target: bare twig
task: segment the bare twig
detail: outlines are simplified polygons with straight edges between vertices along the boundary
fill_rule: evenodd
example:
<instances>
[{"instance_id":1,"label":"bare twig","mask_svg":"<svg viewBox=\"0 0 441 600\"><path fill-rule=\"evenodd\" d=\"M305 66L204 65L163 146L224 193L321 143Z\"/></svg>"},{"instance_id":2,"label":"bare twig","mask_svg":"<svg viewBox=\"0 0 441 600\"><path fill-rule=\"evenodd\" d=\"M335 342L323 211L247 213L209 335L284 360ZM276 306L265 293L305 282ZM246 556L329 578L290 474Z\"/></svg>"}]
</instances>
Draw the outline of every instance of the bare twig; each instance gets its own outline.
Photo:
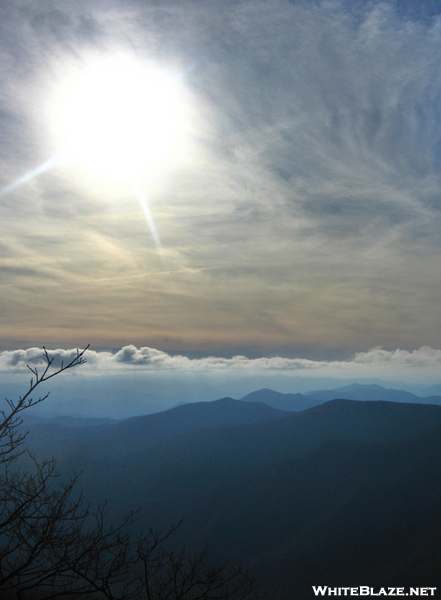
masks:
<instances>
[{"instance_id":1,"label":"bare twig","mask_svg":"<svg viewBox=\"0 0 441 600\"><path fill-rule=\"evenodd\" d=\"M53 368L53 357L43 348L44 367L42 371L28 365L32 375L28 391L16 402L7 399L7 409L0 412L0 593L6 592L13 593L16 598L27 598L30 592L41 600L69 598L120 600L251 600L254 587L252 579L240 569L227 569L226 565L215 567L208 565L206 550L195 556L190 556L185 547L176 552L169 549L166 544L179 527L180 522L162 534L151 529L146 535L134 537L129 529L137 517L137 511L131 513L117 525L108 525L108 501L95 505L88 503L81 492L77 493L78 475L74 473L69 480L63 482L58 473L55 459L41 461L30 451L31 470L21 471L17 466L17 460L23 452L22 445L26 435L18 428L22 423L20 412L43 401L48 394L35 400L31 397L38 386L65 371L85 362L84 355L88 346L79 352L66 364Z\"/></svg>"}]
</instances>

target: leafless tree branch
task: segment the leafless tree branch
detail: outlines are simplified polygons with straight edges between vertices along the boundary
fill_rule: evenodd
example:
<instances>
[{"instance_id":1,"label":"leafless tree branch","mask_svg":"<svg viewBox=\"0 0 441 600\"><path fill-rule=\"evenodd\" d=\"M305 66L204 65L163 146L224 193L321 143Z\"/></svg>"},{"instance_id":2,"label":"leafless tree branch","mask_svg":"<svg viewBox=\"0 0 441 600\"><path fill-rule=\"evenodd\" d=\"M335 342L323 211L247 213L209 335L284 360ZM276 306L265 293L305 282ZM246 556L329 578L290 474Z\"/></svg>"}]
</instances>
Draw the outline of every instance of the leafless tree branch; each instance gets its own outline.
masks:
<instances>
[{"instance_id":1,"label":"leafless tree branch","mask_svg":"<svg viewBox=\"0 0 441 600\"><path fill-rule=\"evenodd\" d=\"M77 492L78 475L74 473L68 481L60 479L55 459L39 461L35 454L22 447L27 434L20 430L22 412L46 399L47 395L33 399L33 394L38 386L65 371L84 363L87 347L78 351L69 363L53 368L53 359L43 347L44 368L40 373L36 367L28 367L32 374L28 391L16 402L6 400L7 408L0 412L0 592L18 600L71 598L122 600L244 600L255 598L253 580L239 569L228 569L225 564L218 567L208 566L206 550L196 556L190 555L185 548L177 552L168 549L167 542L180 525L173 526L164 535L152 530L135 538L129 529L137 517L137 512L132 512L117 526L108 525L108 502L92 505L86 501L82 492ZM32 467L23 471L18 466L18 458L27 451Z\"/></svg>"}]
</instances>

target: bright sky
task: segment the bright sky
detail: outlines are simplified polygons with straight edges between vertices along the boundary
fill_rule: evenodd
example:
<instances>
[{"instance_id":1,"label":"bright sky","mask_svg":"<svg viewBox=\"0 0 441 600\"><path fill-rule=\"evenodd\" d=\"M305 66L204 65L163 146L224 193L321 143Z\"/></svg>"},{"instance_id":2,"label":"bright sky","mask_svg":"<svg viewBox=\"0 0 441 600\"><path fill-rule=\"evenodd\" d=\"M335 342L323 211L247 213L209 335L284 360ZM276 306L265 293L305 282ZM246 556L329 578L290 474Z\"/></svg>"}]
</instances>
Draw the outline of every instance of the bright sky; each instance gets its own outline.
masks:
<instances>
[{"instance_id":1,"label":"bright sky","mask_svg":"<svg viewBox=\"0 0 441 600\"><path fill-rule=\"evenodd\" d=\"M2 4L0 22L0 298L2 320L0 346L4 351L37 346L68 348L89 344L96 350L132 346L192 357L245 355L252 358L281 356L290 359L347 360L376 348L413 352L425 347L420 357L440 348L441 108L441 6L439 2L237 0L185 1L60 0L39 2L23 1Z\"/></svg>"}]
</instances>

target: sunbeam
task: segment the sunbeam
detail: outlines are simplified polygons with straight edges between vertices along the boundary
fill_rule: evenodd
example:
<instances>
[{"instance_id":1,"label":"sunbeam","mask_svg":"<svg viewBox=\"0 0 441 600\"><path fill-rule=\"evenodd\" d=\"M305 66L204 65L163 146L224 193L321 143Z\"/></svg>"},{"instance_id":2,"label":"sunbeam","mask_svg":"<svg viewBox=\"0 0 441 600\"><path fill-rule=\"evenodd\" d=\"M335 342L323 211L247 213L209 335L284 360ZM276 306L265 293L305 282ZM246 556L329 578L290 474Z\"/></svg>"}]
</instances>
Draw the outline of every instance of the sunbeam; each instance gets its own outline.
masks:
<instances>
[{"instance_id":1,"label":"sunbeam","mask_svg":"<svg viewBox=\"0 0 441 600\"><path fill-rule=\"evenodd\" d=\"M60 164L66 157L66 153L61 153L51 158L9 184L3 187L0 191L0 197L7 195L50 169ZM140 182L136 179L132 179L133 190L136 196L149 228L152 238L162 260L164 259L162 245L146 198Z\"/></svg>"},{"instance_id":2,"label":"sunbeam","mask_svg":"<svg viewBox=\"0 0 441 600\"><path fill-rule=\"evenodd\" d=\"M164 260L163 250L159 235L156 228L145 194L139 181L133 179L133 187L143 213L151 234L156 247L161 258L161 260Z\"/></svg>"},{"instance_id":3,"label":"sunbeam","mask_svg":"<svg viewBox=\"0 0 441 600\"><path fill-rule=\"evenodd\" d=\"M30 181L41 174L47 171L61 162L62 158L62 154L60 153L55 156L51 158L43 163L4 187L0 191L0 197L1 197L11 192Z\"/></svg>"}]
</instances>

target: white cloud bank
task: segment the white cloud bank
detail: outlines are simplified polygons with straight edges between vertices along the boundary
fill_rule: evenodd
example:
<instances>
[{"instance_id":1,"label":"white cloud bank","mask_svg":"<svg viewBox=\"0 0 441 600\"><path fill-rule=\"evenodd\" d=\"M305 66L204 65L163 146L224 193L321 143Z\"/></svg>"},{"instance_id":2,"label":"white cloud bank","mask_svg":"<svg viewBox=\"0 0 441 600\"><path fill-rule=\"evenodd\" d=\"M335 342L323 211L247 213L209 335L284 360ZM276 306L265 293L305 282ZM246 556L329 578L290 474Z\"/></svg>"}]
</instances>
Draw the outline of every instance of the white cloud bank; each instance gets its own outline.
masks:
<instances>
[{"instance_id":1,"label":"white cloud bank","mask_svg":"<svg viewBox=\"0 0 441 600\"><path fill-rule=\"evenodd\" d=\"M80 371L85 375L140 373L188 372L193 374L232 372L274 373L281 372L287 374L291 372L300 375L313 372L314 376L365 377L392 376L406 379L416 374L425 374L436 378L441 366L441 350L425 346L412 351L398 349L392 351L381 348L375 348L365 352L358 352L351 359L326 361L314 360L303 358L270 357L250 358L240 355L227 358L212 356L201 358L192 358L182 355L173 355L154 348L129 345L116 352L87 350L85 354L87 361ZM44 363L43 351L36 347L22 350L3 351L0 355L0 373L21 373L27 369L27 365L41 367ZM50 356L54 358L54 365L72 360L76 353L76 349L57 349L49 351Z\"/></svg>"}]
</instances>

